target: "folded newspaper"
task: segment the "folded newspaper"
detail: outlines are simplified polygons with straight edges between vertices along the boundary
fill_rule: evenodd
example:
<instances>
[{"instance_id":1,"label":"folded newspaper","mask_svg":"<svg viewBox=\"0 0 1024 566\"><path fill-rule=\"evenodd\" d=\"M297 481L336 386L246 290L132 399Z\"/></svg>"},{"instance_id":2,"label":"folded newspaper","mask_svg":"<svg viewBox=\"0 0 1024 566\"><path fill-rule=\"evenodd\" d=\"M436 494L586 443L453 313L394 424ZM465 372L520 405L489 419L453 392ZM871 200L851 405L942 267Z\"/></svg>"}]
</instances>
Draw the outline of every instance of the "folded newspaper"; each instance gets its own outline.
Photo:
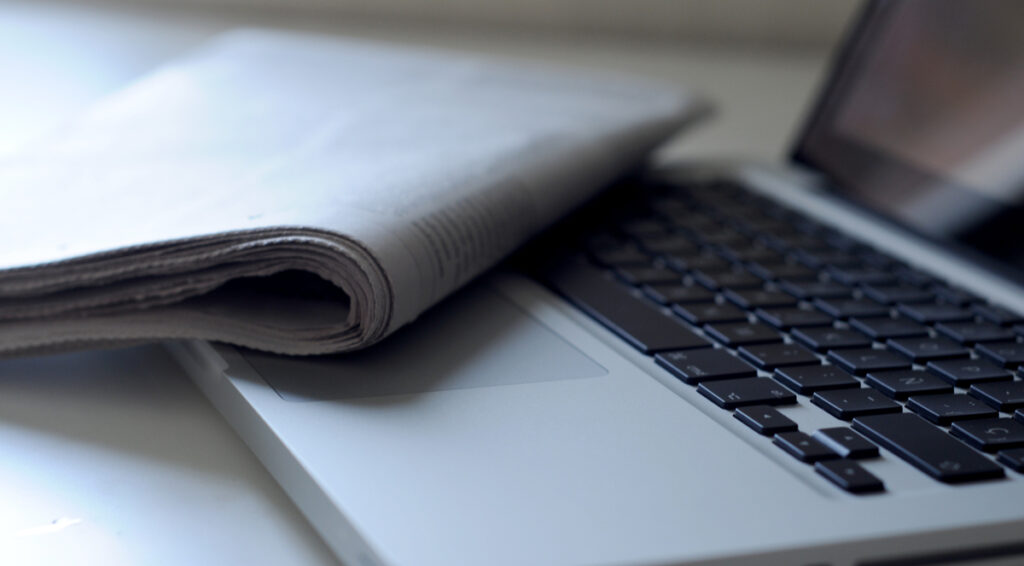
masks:
<instances>
[{"instance_id":1,"label":"folded newspaper","mask_svg":"<svg viewBox=\"0 0 1024 566\"><path fill-rule=\"evenodd\" d=\"M291 355L346 352L377 342L492 265L628 169L703 108L698 99L673 88L634 79L312 35L242 29L221 36L192 54L161 68L100 103L50 138L0 164L0 356L166 339L201 338Z\"/></svg>"}]
</instances>

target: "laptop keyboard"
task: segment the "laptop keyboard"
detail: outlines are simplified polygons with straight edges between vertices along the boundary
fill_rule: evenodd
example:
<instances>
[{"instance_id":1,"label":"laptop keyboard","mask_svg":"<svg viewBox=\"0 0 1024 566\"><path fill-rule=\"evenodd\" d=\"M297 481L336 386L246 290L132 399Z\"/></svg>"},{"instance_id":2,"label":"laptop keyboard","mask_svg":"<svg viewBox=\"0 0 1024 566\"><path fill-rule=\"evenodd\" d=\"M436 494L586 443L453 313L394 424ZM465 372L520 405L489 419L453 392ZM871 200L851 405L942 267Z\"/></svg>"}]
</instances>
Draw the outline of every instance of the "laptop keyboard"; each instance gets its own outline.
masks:
<instances>
[{"instance_id":1,"label":"laptop keyboard","mask_svg":"<svg viewBox=\"0 0 1024 566\"><path fill-rule=\"evenodd\" d=\"M795 458L809 465L838 487L855 494L885 491L884 482L858 463L878 456L880 446L940 482L965 483L1004 477L1004 467L1024 471L1024 382L1016 373L1024 364L1024 318L735 184L720 182L635 188L625 201L619 196L589 216L581 243L544 274L548 283L577 306L684 383ZM796 404L815 407L850 425L805 431L779 410Z\"/></svg>"}]
</instances>

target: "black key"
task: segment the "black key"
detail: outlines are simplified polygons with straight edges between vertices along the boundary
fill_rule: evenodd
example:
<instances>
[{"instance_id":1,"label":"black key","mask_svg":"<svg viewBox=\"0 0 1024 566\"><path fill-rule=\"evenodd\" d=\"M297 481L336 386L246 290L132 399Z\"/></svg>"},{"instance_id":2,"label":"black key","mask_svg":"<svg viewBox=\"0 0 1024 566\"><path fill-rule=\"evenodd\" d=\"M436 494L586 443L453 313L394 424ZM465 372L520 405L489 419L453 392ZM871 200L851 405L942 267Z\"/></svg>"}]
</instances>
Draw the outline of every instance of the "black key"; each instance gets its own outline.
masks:
<instances>
[{"instance_id":1,"label":"black key","mask_svg":"<svg viewBox=\"0 0 1024 566\"><path fill-rule=\"evenodd\" d=\"M783 344L767 344L743 346L737 351L740 355L759 369L770 371L779 367L816 364L820 364L820 360L810 351L803 347L796 344Z\"/></svg>"},{"instance_id":2,"label":"black key","mask_svg":"<svg viewBox=\"0 0 1024 566\"><path fill-rule=\"evenodd\" d=\"M707 217L695 214L671 213L666 215L664 219L669 229L669 235L673 235L677 237L684 237L700 248L700 238L697 237L698 232L719 230L721 227L719 223L714 220ZM648 237L653 240L657 240L658 236L653 235ZM680 251L686 253L694 253L687 250L681 249Z\"/></svg>"},{"instance_id":3,"label":"black key","mask_svg":"<svg viewBox=\"0 0 1024 566\"><path fill-rule=\"evenodd\" d=\"M816 392L812 398L812 402L837 418L848 420L860 416L898 412L902 412L902 406L894 402L874 389L847 389Z\"/></svg>"},{"instance_id":4,"label":"black key","mask_svg":"<svg viewBox=\"0 0 1024 566\"><path fill-rule=\"evenodd\" d=\"M871 387L894 399L904 400L911 396L946 393L953 393L953 386L937 376L922 371L908 370L897 370L899 371L870 372L864 382Z\"/></svg>"},{"instance_id":5,"label":"black key","mask_svg":"<svg viewBox=\"0 0 1024 566\"><path fill-rule=\"evenodd\" d=\"M811 463L823 460L839 458L837 454L821 443L802 432L787 432L774 435L775 436L772 442L802 462Z\"/></svg>"},{"instance_id":6,"label":"black key","mask_svg":"<svg viewBox=\"0 0 1024 566\"><path fill-rule=\"evenodd\" d=\"M643 290L646 296L659 303L666 305L676 303L681 304L697 302L705 302L714 301L715 293L699 286L677 284L679 285L650 285L644 286Z\"/></svg>"},{"instance_id":7,"label":"black key","mask_svg":"<svg viewBox=\"0 0 1024 566\"><path fill-rule=\"evenodd\" d=\"M695 334L683 324L642 300L631 295L626 288L606 278L596 269L577 262L568 262L548 275L549 282L569 300L582 310L642 352L651 353L660 351L700 347L709 345L707 341Z\"/></svg>"},{"instance_id":8,"label":"black key","mask_svg":"<svg viewBox=\"0 0 1024 566\"><path fill-rule=\"evenodd\" d=\"M813 269L821 269L827 266L833 266L839 268L854 268L860 266L861 260L855 256L847 253L836 250L824 250L820 251L798 250L791 256L797 261Z\"/></svg>"},{"instance_id":9,"label":"black key","mask_svg":"<svg viewBox=\"0 0 1024 566\"><path fill-rule=\"evenodd\" d=\"M864 249L858 254L865 265L892 271L896 269L902 269L907 268L905 264L898 260L882 253L864 246Z\"/></svg>"},{"instance_id":10,"label":"black key","mask_svg":"<svg viewBox=\"0 0 1024 566\"><path fill-rule=\"evenodd\" d=\"M773 264L755 263L748 266L748 270L753 274L766 280L775 281L781 280L794 281L815 281L818 277L818 272L801 265L785 263Z\"/></svg>"},{"instance_id":11,"label":"black key","mask_svg":"<svg viewBox=\"0 0 1024 566\"><path fill-rule=\"evenodd\" d=\"M842 458L860 459L877 457L879 453L878 447L858 433L847 427L836 427L816 430L811 436L835 452Z\"/></svg>"},{"instance_id":12,"label":"black key","mask_svg":"<svg viewBox=\"0 0 1024 566\"><path fill-rule=\"evenodd\" d=\"M737 248L727 247L723 247L718 250L719 255L734 263L781 263L785 258L777 252L768 248L752 247Z\"/></svg>"},{"instance_id":13,"label":"black key","mask_svg":"<svg viewBox=\"0 0 1024 566\"><path fill-rule=\"evenodd\" d=\"M815 471L839 487L851 493L859 494L880 492L885 490L883 482L854 461L845 459L819 461L815 463Z\"/></svg>"},{"instance_id":14,"label":"black key","mask_svg":"<svg viewBox=\"0 0 1024 566\"><path fill-rule=\"evenodd\" d=\"M652 255L694 255L700 252L698 246L689 239L683 236L676 234L660 234L662 235L638 237L639 245L643 250Z\"/></svg>"},{"instance_id":15,"label":"black key","mask_svg":"<svg viewBox=\"0 0 1024 566\"><path fill-rule=\"evenodd\" d=\"M903 263L884 254L871 250L868 250L859 252L860 261L867 267L874 267L891 272L898 267L904 267ZM899 285L899 278L896 273L892 273L896 282L886 285L874 285L874 287L897 287Z\"/></svg>"},{"instance_id":16,"label":"black key","mask_svg":"<svg viewBox=\"0 0 1024 566\"><path fill-rule=\"evenodd\" d=\"M851 327L865 334L874 340L883 341L891 338L921 336L925 336L929 333L927 327L905 318L884 318L862 319L854 317L849 322Z\"/></svg>"},{"instance_id":17,"label":"black key","mask_svg":"<svg viewBox=\"0 0 1024 566\"><path fill-rule=\"evenodd\" d=\"M901 314L913 320L923 324L930 324L938 322L944 322L965 321L973 319L973 314L969 311L957 306L948 304L898 304L897 308Z\"/></svg>"},{"instance_id":18,"label":"black key","mask_svg":"<svg viewBox=\"0 0 1024 566\"><path fill-rule=\"evenodd\" d=\"M831 278L846 285L887 285L896 283L897 279L893 274L887 271L875 268L843 268L836 266L831 266L828 271Z\"/></svg>"},{"instance_id":19,"label":"black key","mask_svg":"<svg viewBox=\"0 0 1024 566\"><path fill-rule=\"evenodd\" d=\"M872 342L862 334L853 330L828 327L819 327L815 328L797 328L792 331L792 337L818 352L825 352L831 349L870 347Z\"/></svg>"},{"instance_id":20,"label":"black key","mask_svg":"<svg viewBox=\"0 0 1024 566\"><path fill-rule=\"evenodd\" d=\"M883 254L873 251L867 251L859 254L860 258L866 265L890 270L895 267L902 265L896 260Z\"/></svg>"},{"instance_id":21,"label":"black key","mask_svg":"<svg viewBox=\"0 0 1024 566\"><path fill-rule=\"evenodd\" d=\"M622 221L617 227L620 232L634 238L641 239L649 237L660 237L669 234L668 228L662 221L649 217L647 218L635 218Z\"/></svg>"},{"instance_id":22,"label":"black key","mask_svg":"<svg viewBox=\"0 0 1024 566\"><path fill-rule=\"evenodd\" d=\"M673 255L665 256L663 259L668 266L678 271L692 271L715 272L726 270L729 268L729 263L719 257L706 254L690 255Z\"/></svg>"},{"instance_id":23,"label":"black key","mask_svg":"<svg viewBox=\"0 0 1024 566\"><path fill-rule=\"evenodd\" d=\"M879 286L873 286L869 285L861 288L865 296L878 302L886 304L928 302L934 300L934 293L915 286L903 284L905 285Z\"/></svg>"},{"instance_id":24,"label":"black key","mask_svg":"<svg viewBox=\"0 0 1024 566\"><path fill-rule=\"evenodd\" d=\"M702 244L710 246L746 246L751 245L751 241L745 236L731 229L720 229L713 232L698 232L694 235L700 240Z\"/></svg>"},{"instance_id":25,"label":"black key","mask_svg":"<svg viewBox=\"0 0 1024 566\"><path fill-rule=\"evenodd\" d=\"M980 359L960 359L956 360L932 361L927 364L927 369L958 387L967 387L974 383L978 383L994 381L1008 381L1013 379L1011 374L999 367Z\"/></svg>"},{"instance_id":26,"label":"black key","mask_svg":"<svg viewBox=\"0 0 1024 566\"><path fill-rule=\"evenodd\" d=\"M1010 419L1002 419L994 418L990 419L963 421L952 423L951 433L975 448L987 452L995 452L1001 450L1020 447L1024 447L1024 425Z\"/></svg>"},{"instance_id":27,"label":"black key","mask_svg":"<svg viewBox=\"0 0 1024 566\"><path fill-rule=\"evenodd\" d=\"M818 311L796 308L779 308L775 309L755 309L755 314L758 318L772 326L782 330L787 330L798 327L832 326L832 319L827 315Z\"/></svg>"},{"instance_id":28,"label":"black key","mask_svg":"<svg viewBox=\"0 0 1024 566\"><path fill-rule=\"evenodd\" d=\"M933 288L939 300L944 303L960 306L968 306L973 303L981 302L981 299L969 292L962 289L940 285L938 285Z\"/></svg>"},{"instance_id":29,"label":"black key","mask_svg":"<svg viewBox=\"0 0 1024 566\"><path fill-rule=\"evenodd\" d=\"M774 307L796 306L797 300L788 294L777 291L772 291L756 289L746 290L736 290L728 289L723 292L723 296L729 301L740 307L748 310L763 307L767 308Z\"/></svg>"},{"instance_id":30,"label":"black key","mask_svg":"<svg viewBox=\"0 0 1024 566\"><path fill-rule=\"evenodd\" d=\"M618 249L621 248L633 248L632 244L613 234L606 232L598 232L587 237L585 241L585 247L589 252Z\"/></svg>"},{"instance_id":31,"label":"black key","mask_svg":"<svg viewBox=\"0 0 1024 566\"><path fill-rule=\"evenodd\" d=\"M826 241L833 247L848 252L855 252L864 248L864 246L858 241L843 234L836 232L830 232L825 235Z\"/></svg>"},{"instance_id":32,"label":"black key","mask_svg":"<svg viewBox=\"0 0 1024 566\"><path fill-rule=\"evenodd\" d=\"M662 256L661 259L662 264L671 269L681 274L687 273L686 257L676 256Z\"/></svg>"},{"instance_id":33,"label":"black key","mask_svg":"<svg viewBox=\"0 0 1024 566\"><path fill-rule=\"evenodd\" d=\"M976 351L980 354L987 357L1004 367L1017 367L1024 364L1024 344L1013 342L997 342L999 343L981 344L976 347Z\"/></svg>"},{"instance_id":34,"label":"black key","mask_svg":"<svg viewBox=\"0 0 1024 566\"><path fill-rule=\"evenodd\" d=\"M702 382L698 387L698 392L721 407L727 409L734 409L738 407L764 404L769 405L793 404L797 400L793 393L773 380L765 378L741 378L717 381Z\"/></svg>"},{"instance_id":35,"label":"black key","mask_svg":"<svg viewBox=\"0 0 1024 566\"><path fill-rule=\"evenodd\" d=\"M814 299L813 303L817 308L835 318L844 319L855 317L860 318L883 317L889 316L890 310L888 306L866 299L819 299Z\"/></svg>"},{"instance_id":36,"label":"black key","mask_svg":"<svg viewBox=\"0 0 1024 566\"><path fill-rule=\"evenodd\" d=\"M782 341L781 335L774 329L763 324L742 322L744 323L720 323L705 326L704 330L711 337L729 347L737 347L743 345L769 343Z\"/></svg>"},{"instance_id":37,"label":"black key","mask_svg":"<svg viewBox=\"0 0 1024 566\"><path fill-rule=\"evenodd\" d=\"M809 395L817 391L860 387L860 382L848 373L834 366L828 365L809 365L776 369L774 378L800 394Z\"/></svg>"},{"instance_id":38,"label":"black key","mask_svg":"<svg viewBox=\"0 0 1024 566\"><path fill-rule=\"evenodd\" d=\"M639 266L649 265L651 261L651 257L644 253L633 245L622 245L614 247L606 247L599 249L591 250L590 257L596 262L607 267L628 266L632 265Z\"/></svg>"},{"instance_id":39,"label":"black key","mask_svg":"<svg viewBox=\"0 0 1024 566\"><path fill-rule=\"evenodd\" d=\"M753 405L755 406L741 407L736 409L734 416L749 427L761 434L769 436L779 433L795 431L799 428L796 423L771 406L765 405Z\"/></svg>"},{"instance_id":40,"label":"black key","mask_svg":"<svg viewBox=\"0 0 1024 566\"><path fill-rule=\"evenodd\" d=\"M773 247L766 244L771 238L764 238L762 232L766 232L774 234L787 234L791 231L789 225L777 219L763 216L762 217L750 218L734 219L736 228L748 235L754 237L755 241L768 247Z\"/></svg>"},{"instance_id":41,"label":"black key","mask_svg":"<svg viewBox=\"0 0 1024 566\"><path fill-rule=\"evenodd\" d=\"M614 270L616 277L628 284L636 286L648 284L682 283L682 276L676 272L665 267L619 267Z\"/></svg>"},{"instance_id":42,"label":"black key","mask_svg":"<svg viewBox=\"0 0 1024 566\"><path fill-rule=\"evenodd\" d=\"M1024 317L1006 309L991 305L976 305L972 307L974 313L980 316L984 319L997 325L1008 326L1024 322Z\"/></svg>"},{"instance_id":43,"label":"black key","mask_svg":"<svg viewBox=\"0 0 1024 566\"><path fill-rule=\"evenodd\" d=\"M936 279L924 273L920 272L908 267L894 269L894 273L901 282L918 287L926 287L936 284Z\"/></svg>"},{"instance_id":44,"label":"black key","mask_svg":"<svg viewBox=\"0 0 1024 566\"><path fill-rule=\"evenodd\" d=\"M967 349L949 339L940 337L934 338L928 337L893 338L887 341L887 346L893 350L907 356L917 363L923 363L929 360L935 360L966 357L971 353Z\"/></svg>"},{"instance_id":45,"label":"black key","mask_svg":"<svg viewBox=\"0 0 1024 566\"><path fill-rule=\"evenodd\" d=\"M1024 409L1017 409L1013 415L1015 419L1019 422L1020 422L1024 423Z\"/></svg>"},{"instance_id":46,"label":"black key","mask_svg":"<svg viewBox=\"0 0 1024 566\"><path fill-rule=\"evenodd\" d=\"M837 365L851 373L862 375L870 372L891 370L910 369L911 363L906 357L887 350L866 348L864 349L834 350L828 353L829 358Z\"/></svg>"},{"instance_id":47,"label":"black key","mask_svg":"<svg viewBox=\"0 0 1024 566\"><path fill-rule=\"evenodd\" d=\"M786 280L779 284L781 289L799 299L804 300L809 300L815 298L821 298L825 299L834 298L848 298L852 297L852 292L849 287L833 282L822 282L818 281L798 282Z\"/></svg>"},{"instance_id":48,"label":"black key","mask_svg":"<svg viewBox=\"0 0 1024 566\"><path fill-rule=\"evenodd\" d=\"M824 226L806 217L794 212L791 221L793 227L799 231L808 234L816 236L824 242L823 238L828 233L828 229ZM824 249L829 249L832 247L830 246Z\"/></svg>"},{"instance_id":49,"label":"black key","mask_svg":"<svg viewBox=\"0 0 1024 566\"><path fill-rule=\"evenodd\" d=\"M998 461L1018 472L1024 472L1024 448L1016 448L1018 449L1005 450L998 453Z\"/></svg>"},{"instance_id":50,"label":"black key","mask_svg":"<svg viewBox=\"0 0 1024 566\"><path fill-rule=\"evenodd\" d=\"M705 271L695 271L691 274L696 282L712 290L719 290L723 288L736 289L746 289L759 288L763 285L763 281L759 278L747 272L727 271L710 273Z\"/></svg>"},{"instance_id":51,"label":"black key","mask_svg":"<svg viewBox=\"0 0 1024 566\"><path fill-rule=\"evenodd\" d=\"M855 429L933 478L948 483L956 483L1003 477L1004 473L1002 468L949 435L915 415L902 413L854 418L853 425Z\"/></svg>"},{"instance_id":52,"label":"black key","mask_svg":"<svg viewBox=\"0 0 1024 566\"><path fill-rule=\"evenodd\" d=\"M968 393L1000 411L1009 412L1018 408L1024 407L1024 381L1010 381L1008 382L984 383L975 384L971 386Z\"/></svg>"},{"instance_id":53,"label":"black key","mask_svg":"<svg viewBox=\"0 0 1024 566\"><path fill-rule=\"evenodd\" d=\"M688 233L718 229L722 224L711 217L701 203L693 198L694 193L687 189L685 193L672 194L663 198L657 198L648 201L648 206L657 214L664 218L675 230ZM680 190L677 185L673 190Z\"/></svg>"},{"instance_id":54,"label":"black key","mask_svg":"<svg viewBox=\"0 0 1024 566\"><path fill-rule=\"evenodd\" d=\"M807 234L797 233L780 233L782 231L762 234L756 238L767 246L782 252L787 252L791 250L798 250L802 249L808 252L831 250L829 245L818 238Z\"/></svg>"},{"instance_id":55,"label":"black key","mask_svg":"<svg viewBox=\"0 0 1024 566\"><path fill-rule=\"evenodd\" d=\"M907 403L907 408L938 425L947 425L955 421L985 418L993 418L997 416L997 412L975 398L961 394L940 394L936 395L911 396Z\"/></svg>"},{"instance_id":56,"label":"black key","mask_svg":"<svg viewBox=\"0 0 1024 566\"><path fill-rule=\"evenodd\" d=\"M746 312L732 305L712 303L692 303L690 304L675 304L672 308L675 313L692 324L699 325L727 322L742 322L747 320Z\"/></svg>"},{"instance_id":57,"label":"black key","mask_svg":"<svg viewBox=\"0 0 1024 566\"><path fill-rule=\"evenodd\" d=\"M683 381L691 385L710 380L756 376L756 369L724 350L708 348L689 350L665 352L660 353L655 356L655 361Z\"/></svg>"},{"instance_id":58,"label":"black key","mask_svg":"<svg viewBox=\"0 0 1024 566\"><path fill-rule=\"evenodd\" d=\"M966 322L939 323L935 327L937 331L962 344L967 345L984 342L1005 341L1012 341L1016 337L1011 330L988 323L980 323L972 321Z\"/></svg>"}]
</instances>

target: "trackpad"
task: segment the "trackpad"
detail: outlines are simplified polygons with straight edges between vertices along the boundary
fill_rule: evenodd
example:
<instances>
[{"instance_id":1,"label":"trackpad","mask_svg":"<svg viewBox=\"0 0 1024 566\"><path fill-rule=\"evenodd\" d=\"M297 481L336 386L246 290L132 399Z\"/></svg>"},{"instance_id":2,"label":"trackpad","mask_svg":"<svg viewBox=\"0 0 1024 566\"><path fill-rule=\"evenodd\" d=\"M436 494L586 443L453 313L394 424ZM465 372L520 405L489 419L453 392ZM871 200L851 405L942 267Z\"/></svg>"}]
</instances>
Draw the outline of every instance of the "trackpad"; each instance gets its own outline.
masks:
<instances>
[{"instance_id":1,"label":"trackpad","mask_svg":"<svg viewBox=\"0 0 1024 566\"><path fill-rule=\"evenodd\" d=\"M243 351L243 356L282 398L293 401L344 399L416 394L425 392L604 376L607 371L558 335L538 322L517 306L483 284L459 292L456 296L432 309L418 320L376 346L351 354L302 358L281 356L252 351Z\"/></svg>"}]
</instances>

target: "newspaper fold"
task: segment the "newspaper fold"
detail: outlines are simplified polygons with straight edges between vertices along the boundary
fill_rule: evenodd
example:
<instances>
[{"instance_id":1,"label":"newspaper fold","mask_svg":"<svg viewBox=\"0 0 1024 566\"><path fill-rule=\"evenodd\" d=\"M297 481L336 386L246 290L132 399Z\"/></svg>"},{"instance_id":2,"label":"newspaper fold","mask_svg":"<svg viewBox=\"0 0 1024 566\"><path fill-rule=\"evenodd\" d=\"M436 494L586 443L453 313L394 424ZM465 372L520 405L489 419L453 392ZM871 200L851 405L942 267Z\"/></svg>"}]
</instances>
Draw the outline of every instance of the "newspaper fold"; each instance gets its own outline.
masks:
<instances>
[{"instance_id":1,"label":"newspaper fold","mask_svg":"<svg viewBox=\"0 0 1024 566\"><path fill-rule=\"evenodd\" d=\"M353 350L380 340L489 267L625 171L704 107L698 99L674 89L641 81L435 51L418 50L311 35L245 29L225 34L191 55L163 67L101 103L51 138L0 164L0 356L162 339L202 338L287 354L319 354Z\"/></svg>"}]
</instances>

